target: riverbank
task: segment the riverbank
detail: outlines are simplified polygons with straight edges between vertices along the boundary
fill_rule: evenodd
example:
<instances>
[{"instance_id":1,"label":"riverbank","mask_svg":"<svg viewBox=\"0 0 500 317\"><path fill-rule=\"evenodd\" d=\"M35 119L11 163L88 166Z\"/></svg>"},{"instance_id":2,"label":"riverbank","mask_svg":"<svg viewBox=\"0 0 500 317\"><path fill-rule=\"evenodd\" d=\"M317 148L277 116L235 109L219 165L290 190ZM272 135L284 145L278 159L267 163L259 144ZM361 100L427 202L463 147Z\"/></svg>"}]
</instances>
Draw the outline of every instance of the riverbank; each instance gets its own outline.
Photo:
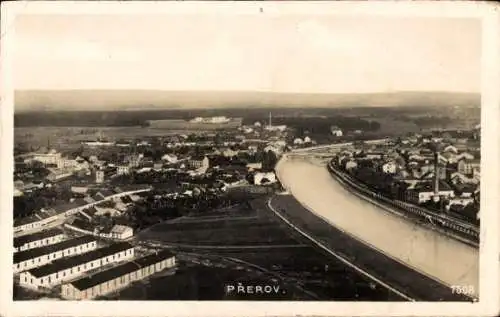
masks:
<instances>
[{"instance_id":1,"label":"riverbank","mask_svg":"<svg viewBox=\"0 0 500 317\"><path fill-rule=\"evenodd\" d=\"M414 205L400 201L393 201L381 195L374 192L365 186L359 183L349 175L338 170L329 163L328 169L333 178L353 194L387 211L398 215L414 222L419 225L424 226L432 230L436 230L441 233L473 247L479 248L479 227L448 217L444 215L429 211Z\"/></svg>"},{"instance_id":2,"label":"riverbank","mask_svg":"<svg viewBox=\"0 0 500 317\"><path fill-rule=\"evenodd\" d=\"M478 296L479 274L479 250L459 242L434 231L415 224L399 216L391 214L370 203L361 199L347 190L333 179L324 165L319 165L299 159L291 160L286 156L277 163L276 170L278 177L285 188L304 206L311 212L326 221L331 225L346 232L350 235L377 250L413 269L422 273L448 286L455 285L471 285L475 291L474 295Z\"/></svg>"}]
</instances>

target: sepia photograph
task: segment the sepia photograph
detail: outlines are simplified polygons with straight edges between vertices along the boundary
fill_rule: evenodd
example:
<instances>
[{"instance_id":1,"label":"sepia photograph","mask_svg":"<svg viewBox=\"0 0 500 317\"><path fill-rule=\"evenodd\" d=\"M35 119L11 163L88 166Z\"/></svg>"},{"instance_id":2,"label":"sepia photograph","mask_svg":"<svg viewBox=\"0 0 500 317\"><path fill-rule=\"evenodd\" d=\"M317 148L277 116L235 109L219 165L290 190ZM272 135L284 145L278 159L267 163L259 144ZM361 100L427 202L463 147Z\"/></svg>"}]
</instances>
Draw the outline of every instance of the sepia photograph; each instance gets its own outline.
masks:
<instances>
[{"instance_id":1,"label":"sepia photograph","mask_svg":"<svg viewBox=\"0 0 500 317\"><path fill-rule=\"evenodd\" d=\"M492 11L457 6L458 14L425 14L393 14L347 13L347 6L317 3L313 6L283 2L208 4L192 3L120 3L116 11L104 4L62 3L17 3L15 17L2 24L3 49L2 70L11 81L2 83L2 130L9 130L11 147L2 146L2 187L2 237L8 267L2 267L4 287L10 287L8 302L19 305L42 304L47 315L76 301L99 304L100 314L111 313L114 307L163 304L167 314L171 302L190 302L207 312L223 311L226 303L241 303L247 312L258 308L265 312L267 303L317 304L311 314L327 303L401 305L417 302L473 309L498 302L498 217L498 133L497 105L485 102L485 62L487 29L483 13ZM72 315L84 313L72 305ZM295 314L282 306L282 314ZM330 315L340 312L329 306Z\"/></svg>"}]
</instances>

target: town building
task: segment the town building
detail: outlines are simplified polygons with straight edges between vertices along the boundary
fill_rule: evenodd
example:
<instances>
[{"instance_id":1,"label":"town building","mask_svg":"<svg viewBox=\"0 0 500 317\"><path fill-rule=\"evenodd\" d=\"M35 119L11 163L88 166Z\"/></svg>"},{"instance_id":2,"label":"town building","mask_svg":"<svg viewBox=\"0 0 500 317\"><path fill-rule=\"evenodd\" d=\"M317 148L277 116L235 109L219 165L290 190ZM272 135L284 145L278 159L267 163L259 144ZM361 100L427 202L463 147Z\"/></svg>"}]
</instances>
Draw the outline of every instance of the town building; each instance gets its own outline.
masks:
<instances>
[{"instance_id":1,"label":"town building","mask_svg":"<svg viewBox=\"0 0 500 317\"><path fill-rule=\"evenodd\" d=\"M114 292L124 288L128 286L132 283L164 270L175 267L176 263L176 259L174 254L167 250L160 251L111 268L86 277L81 278L62 285L61 294L63 298L71 300L88 300Z\"/></svg>"},{"instance_id":2,"label":"town building","mask_svg":"<svg viewBox=\"0 0 500 317\"><path fill-rule=\"evenodd\" d=\"M166 154L164 155L163 155L161 159L166 162L172 164L177 162L178 160L177 156L174 154Z\"/></svg>"},{"instance_id":3,"label":"town building","mask_svg":"<svg viewBox=\"0 0 500 317\"><path fill-rule=\"evenodd\" d=\"M461 159L457 164L457 171L465 175L472 175L476 173L480 172L480 160L478 159L471 159L473 160L467 159Z\"/></svg>"},{"instance_id":4,"label":"town building","mask_svg":"<svg viewBox=\"0 0 500 317\"><path fill-rule=\"evenodd\" d=\"M382 172L386 174L396 174L398 166L397 165L395 161L388 161L384 163L383 163L381 167L382 167Z\"/></svg>"},{"instance_id":5,"label":"town building","mask_svg":"<svg viewBox=\"0 0 500 317\"><path fill-rule=\"evenodd\" d=\"M67 178L73 175L74 171L72 169L64 168L48 168L49 172L49 173L46 177L46 179L52 182L56 182Z\"/></svg>"},{"instance_id":6,"label":"town building","mask_svg":"<svg viewBox=\"0 0 500 317\"><path fill-rule=\"evenodd\" d=\"M45 246L27 250L14 253L14 258L13 269L14 273L24 271L36 267L44 265L50 262L66 256L74 255L86 252L97 248L97 240L92 236L87 235L80 237Z\"/></svg>"},{"instance_id":7,"label":"town building","mask_svg":"<svg viewBox=\"0 0 500 317\"><path fill-rule=\"evenodd\" d=\"M71 187L71 191L74 193L86 195L89 190L89 187L84 185L74 185Z\"/></svg>"},{"instance_id":8,"label":"town building","mask_svg":"<svg viewBox=\"0 0 500 317\"><path fill-rule=\"evenodd\" d=\"M357 160L349 159L345 162L345 167L346 171L350 171L354 169L358 166L358 163L355 161Z\"/></svg>"},{"instance_id":9,"label":"town building","mask_svg":"<svg viewBox=\"0 0 500 317\"><path fill-rule=\"evenodd\" d=\"M35 248L53 244L60 242L64 239L64 235L62 230L58 229L50 229L42 231L33 234L16 237L14 239L14 252L24 251Z\"/></svg>"},{"instance_id":10,"label":"town building","mask_svg":"<svg viewBox=\"0 0 500 317\"><path fill-rule=\"evenodd\" d=\"M261 185L274 183L278 180L276 180L276 176L274 172L266 172L268 173L263 172L259 172L254 175L254 184L257 185Z\"/></svg>"},{"instance_id":11,"label":"town building","mask_svg":"<svg viewBox=\"0 0 500 317\"><path fill-rule=\"evenodd\" d=\"M124 240L129 238L133 236L133 230L131 227L123 225L117 225L113 226L110 233L112 239Z\"/></svg>"},{"instance_id":12,"label":"town building","mask_svg":"<svg viewBox=\"0 0 500 317\"><path fill-rule=\"evenodd\" d=\"M16 219L14 221L14 234L19 235L26 234L41 230L48 227L55 222L58 218L58 214L54 209L50 208L51 209L43 209L30 216Z\"/></svg>"},{"instance_id":13,"label":"town building","mask_svg":"<svg viewBox=\"0 0 500 317\"><path fill-rule=\"evenodd\" d=\"M42 163L46 165L54 165L59 166L60 164L61 163L57 163L61 160L61 153L57 152L57 151L53 149L45 153L35 153L32 160L41 162Z\"/></svg>"},{"instance_id":14,"label":"town building","mask_svg":"<svg viewBox=\"0 0 500 317\"><path fill-rule=\"evenodd\" d=\"M330 131L333 136L339 137L343 136L343 131L339 128L336 126L331 126Z\"/></svg>"},{"instance_id":15,"label":"town building","mask_svg":"<svg viewBox=\"0 0 500 317\"><path fill-rule=\"evenodd\" d=\"M100 170L99 170L97 171L96 172L96 183L102 183L104 182L105 174L104 176L104 171Z\"/></svg>"},{"instance_id":16,"label":"town building","mask_svg":"<svg viewBox=\"0 0 500 317\"><path fill-rule=\"evenodd\" d=\"M294 145L301 145L305 142L300 138L295 138L293 142Z\"/></svg>"},{"instance_id":17,"label":"town building","mask_svg":"<svg viewBox=\"0 0 500 317\"><path fill-rule=\"evenodd\" d=\"M454 193L453 189L450 188L448 184L442 181L439 182L438 190L433 186L432 181L414 181L406 190L406 201L416 204L422 204L430 201L438 197L440 199L444 199L453 198L455 194Z\"/></svg>"},{"instance_id":18,"label":"town building","mask_svg":"<svg viewBox=\"0 0 500 317\"><path fill-rule=\"evenodd\" d=\"M262 169L262 162L254 162L252 163L247 163L246 166L249 171L259 170Z\"/></svg>"},{"instance_id":19,"label":"town building","mask_svg":"<svg viewBox=\"0 0 500 317\"><path fill-rule=\"evenodd\" d=\"M450 210L451 207L455 205L456 206L465 207L470 204L474 203L474 198L470 197L454 197L456 198L449 199L446 204L445 207L446 210Z\"/></svg>"},{"instance_id":20,"label":"town building","mask_svg":"<svg viewBox=\"0 0 500 317\"><path fill-rule=\"evenodd\" d=\"M207 156L197 156L190 158L188 161L188 167L193 170L194 170L198 173L204 173L208 170L209 166L209 160Z\"/></svg>"},{"instance_id":21,"label":"town building","mask_svg":"<svg viewBox=\"0 0 500 317\"><path fill-rule=\"evenodd\" d=\"M41 266L25 271L20 274L20 285L27 288L36 289L40 287L50 288L59 284L75 278L90 270L94 270L107 265L130 259L134 257L134 247L130 244L125 242L121 242L73 256L55 260L45 265Z\"/></svg>"},{"instance_id":22,"label":"town building","mask_svg":"<svg viewBox=\"0 0 500 317\"><path fill-rule=\"evenodd\" d=\"M14 220L14 234L19 235L32 231L40 230L49 226L61 217L65 217L73 215L83 210L98 204L105 200L117 199L128 195L134 202L141 198L135 194L152 190L150 186L138 185L131 185L129 186L122 186L113 190L104 190L100 192L92 197L86 197L82 199L77 199L69 203L55 206L51 209L43 210L31 216L17 219Z\"/></svg>"},{"instance_id":23,"label":"town building","mask_svg":"<svg viewBox=\"0 0 500 317\"><path fill-rule=\"evenodd\" d=\"M126 165L121 165L117 166L117 174L120 175L125 175L130 174L130 167Z\"/></svg>"}]
</instances>

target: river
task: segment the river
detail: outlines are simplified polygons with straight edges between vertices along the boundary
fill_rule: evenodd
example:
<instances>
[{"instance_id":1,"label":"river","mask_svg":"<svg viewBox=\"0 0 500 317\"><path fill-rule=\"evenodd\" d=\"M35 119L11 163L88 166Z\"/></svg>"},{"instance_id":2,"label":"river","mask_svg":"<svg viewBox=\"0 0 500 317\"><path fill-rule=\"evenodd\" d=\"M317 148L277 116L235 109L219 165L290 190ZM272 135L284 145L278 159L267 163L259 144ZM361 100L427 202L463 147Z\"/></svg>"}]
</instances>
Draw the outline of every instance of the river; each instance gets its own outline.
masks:
<instances>
[{"instance_id":1,"label":"river","mask_svg":"<svg viewBox=\"0 0 500 317\"><path fill-rule=\"evenodd\" d=\"M441 282L446 285L473 286L475 297L479 294L479 250L452 239L432 230L417 225L399 216L390 213L354 195L337 182L328 172L325 165L308 160L298 159L281 159L276 168L277 173L284 187L288 189L298 201L314 213L338 228L344 230L356 238L414 269Z\"/></svg>"}]
</instances>

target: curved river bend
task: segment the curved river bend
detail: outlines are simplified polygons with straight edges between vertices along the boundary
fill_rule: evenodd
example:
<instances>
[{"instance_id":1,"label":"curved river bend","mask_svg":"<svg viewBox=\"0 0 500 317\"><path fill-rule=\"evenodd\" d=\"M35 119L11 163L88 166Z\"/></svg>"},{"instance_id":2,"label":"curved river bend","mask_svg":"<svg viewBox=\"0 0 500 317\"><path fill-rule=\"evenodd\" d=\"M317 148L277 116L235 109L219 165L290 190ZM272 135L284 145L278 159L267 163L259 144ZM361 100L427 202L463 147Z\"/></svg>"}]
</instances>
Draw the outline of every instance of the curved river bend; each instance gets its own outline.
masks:
<instances>
[{"instance_id":1,"label":"curved river bend","mask_svg":"<svg viewBox=\"0 0 500 317\"><path fill-rule=\"evenodd\" d=\"M378 207L361 199L348 191L331 176L324 165L300 159L291 159L284 157L277 164L276 171L283 186L289 190L297 200L311 211L324 219L334 226L348 232L354 237L366 243L410 267L447 285L473 286L477 297L479 289L479 250L447 237L432 230L422 227Z\"/></svg>"}]
</instances>

